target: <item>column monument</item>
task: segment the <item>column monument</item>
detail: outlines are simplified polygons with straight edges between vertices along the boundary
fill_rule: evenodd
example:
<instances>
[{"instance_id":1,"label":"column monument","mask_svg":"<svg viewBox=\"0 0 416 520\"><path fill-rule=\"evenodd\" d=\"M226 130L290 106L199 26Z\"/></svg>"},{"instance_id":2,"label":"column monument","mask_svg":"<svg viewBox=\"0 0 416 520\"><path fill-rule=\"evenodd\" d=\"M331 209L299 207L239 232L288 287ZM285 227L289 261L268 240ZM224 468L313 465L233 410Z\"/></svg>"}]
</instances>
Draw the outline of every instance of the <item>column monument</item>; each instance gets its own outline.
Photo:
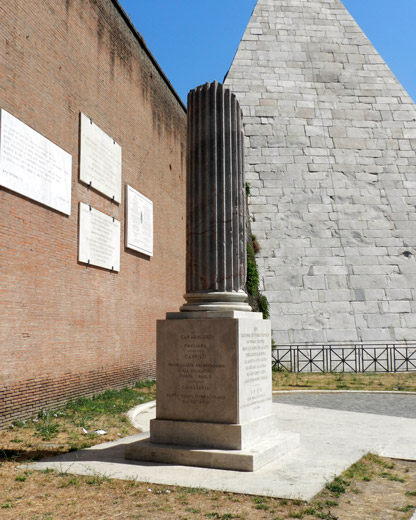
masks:
<instances>
[{"instance_id":1,"label":"column monument","mask_svg":"<svg viewBox=\"0 0 416 520\"><path fill-rule=\"evenodd\" d=\"M157 384L156 419L151 421L150 439L128 445L125 458L184 465L252 471L297 446L299 442L298 434L278 431L276 417L272 412L271 347L271 326L269 320L263 320L261 313L252 313L244 290L246 279L246 215L243 136L240 108L236 96L217 82L198 87L188 94L187 195L187 283L186 302L177 313L167 313L166 319L157 322Z\"/></svg>"}]
</instances>

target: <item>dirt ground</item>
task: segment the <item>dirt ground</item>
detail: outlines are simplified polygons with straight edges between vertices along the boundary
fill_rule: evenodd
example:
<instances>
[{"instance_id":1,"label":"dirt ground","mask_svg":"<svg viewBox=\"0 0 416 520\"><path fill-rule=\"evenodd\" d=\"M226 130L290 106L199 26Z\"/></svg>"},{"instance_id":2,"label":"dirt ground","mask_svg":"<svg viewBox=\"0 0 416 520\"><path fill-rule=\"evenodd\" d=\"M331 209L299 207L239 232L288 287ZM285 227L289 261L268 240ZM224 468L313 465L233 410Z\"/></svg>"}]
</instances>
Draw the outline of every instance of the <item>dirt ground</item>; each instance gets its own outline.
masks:
<instances>
[{"instance_id":1,"label":"dirt ground","mask_svg":"<svg viewBox=\"0 0 416 520\"><path fill-rule=\"evenodd\" d=\"M49 471L37 472L22 470L18 462L5 460L4 455L0 470L0 519L5 520L146 519L194 520L211 519L282 520L297 518L308 520L319 518L330 520L408 520L416 507L416 463L370 457L362 459L357 469L353 467L310 502L277 499L170 486L165 486L95 477L83 477Z\"/></svg>"}]
</instances>

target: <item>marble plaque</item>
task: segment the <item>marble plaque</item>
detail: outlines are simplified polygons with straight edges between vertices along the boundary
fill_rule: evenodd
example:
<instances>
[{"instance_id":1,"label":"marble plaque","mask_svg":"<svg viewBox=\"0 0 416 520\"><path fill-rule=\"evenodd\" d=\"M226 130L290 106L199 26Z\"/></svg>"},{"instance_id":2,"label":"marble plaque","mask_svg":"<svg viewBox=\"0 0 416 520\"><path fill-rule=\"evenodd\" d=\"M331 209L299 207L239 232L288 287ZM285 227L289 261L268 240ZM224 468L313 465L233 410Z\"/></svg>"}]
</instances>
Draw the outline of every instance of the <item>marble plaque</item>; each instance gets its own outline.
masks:
<instances>
[{"instance_id":1,"label":"marble plaque","mask_svg":"<svg viewBox=\"0 0 416 520\"><path fill-rule=\"evenodd\" d=\"M126 234L125 241L126 247L137 251L149 256L153 256L153 202L130 186L126 185Z\"/></svg>"},{"instance_id":2,"label":"marble plaque","mask_svg":"<svg viewBox=\"0 0 416 520\"><path fill-rule=\"evenodd\" d=\"M240 380L239 389L240 417L241 422L245 422L251 420L256 417L267 415L271 413L272 378L271 368L272 364L271 355L271 335L270 322L266 320L260 320L254 323L250 320L241 319L239 322L239 348L240 352L239 363L239 376Z\"/></svg>"},{"instance_id":3,"label":"marble plaque","mask_svg":"<svg viewBox=\"0 0 416 520\"><path fill-rule=\"evenodd\" d=\"M71 215L72 156L65 151L6 111L1 109L0 159L0 185L54 209L67 215Z\"/></svg>"},{"instance_id":4,"label":"marble plaque","mask_svg":"<svg viewBox=\"0 0 416 520\"><path fill-rule=\"evenodd\" d=\"M109 216L93 208L86 204L80 202L79 217L79 261L85 263L116 271L120 271L120 222Z\"/></svg>"},{"instance_id":5,"label":"marble plaque","mask_svg":"<svg viewBox=\"0 0 416 520\"><path fill-rule=\"evenodd\" d=\"M122 151L120 146L85 115L81 113L81 135L80 158L80 180L84 182L105 195L119 203L121 202L122 164Z\"/></svg>"}]
</instances>

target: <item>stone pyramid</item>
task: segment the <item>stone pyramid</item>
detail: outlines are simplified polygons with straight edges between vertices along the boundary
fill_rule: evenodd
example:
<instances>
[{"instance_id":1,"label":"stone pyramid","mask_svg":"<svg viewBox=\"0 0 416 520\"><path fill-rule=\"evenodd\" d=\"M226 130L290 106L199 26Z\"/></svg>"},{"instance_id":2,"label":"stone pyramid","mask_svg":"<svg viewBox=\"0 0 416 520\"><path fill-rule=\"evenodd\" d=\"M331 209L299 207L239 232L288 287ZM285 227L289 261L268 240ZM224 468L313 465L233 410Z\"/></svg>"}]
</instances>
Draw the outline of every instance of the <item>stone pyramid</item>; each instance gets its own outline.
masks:
<instances>
[{"instance_id":1,"label":"stone pyramid","mask_svg":"<svg viewBox=\"0 0 416 520\"><path fill-rule=\"evenodd\" d=\"M264 292L270 303L274 339L279 344L319 344L343 342L375 342L402 343L416 340L416 110L413 102L357 24L339 0L259 0L224 83L236 93L243 109L246 140L246 178L252 192L249 200L253 230L261 246L258 261Z\"/></svg>"}]
</instances>

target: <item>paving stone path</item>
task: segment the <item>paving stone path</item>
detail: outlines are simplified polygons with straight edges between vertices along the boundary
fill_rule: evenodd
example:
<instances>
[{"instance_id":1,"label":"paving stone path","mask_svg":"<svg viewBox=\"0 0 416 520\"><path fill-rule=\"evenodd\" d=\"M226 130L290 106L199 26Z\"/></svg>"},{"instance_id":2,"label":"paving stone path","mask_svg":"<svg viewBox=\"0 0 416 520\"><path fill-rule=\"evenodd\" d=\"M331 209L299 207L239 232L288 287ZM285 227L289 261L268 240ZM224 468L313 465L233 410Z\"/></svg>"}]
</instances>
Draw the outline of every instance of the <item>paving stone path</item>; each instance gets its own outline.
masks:
<instances>
[{"instance_id":1,"label":"paving stone path","mask_svg":"<svg viewBox=\"0 0 416 520\"><path fill-rule=\"evenodd\" d=\"M319 393L299 392L293 393L283 394L278 394L273 396L273 401L279 403L318 408L322 408L389 416L412 418L416 418L416 395L395 393L353 392Z\"/></svg>"}]
</instances>

